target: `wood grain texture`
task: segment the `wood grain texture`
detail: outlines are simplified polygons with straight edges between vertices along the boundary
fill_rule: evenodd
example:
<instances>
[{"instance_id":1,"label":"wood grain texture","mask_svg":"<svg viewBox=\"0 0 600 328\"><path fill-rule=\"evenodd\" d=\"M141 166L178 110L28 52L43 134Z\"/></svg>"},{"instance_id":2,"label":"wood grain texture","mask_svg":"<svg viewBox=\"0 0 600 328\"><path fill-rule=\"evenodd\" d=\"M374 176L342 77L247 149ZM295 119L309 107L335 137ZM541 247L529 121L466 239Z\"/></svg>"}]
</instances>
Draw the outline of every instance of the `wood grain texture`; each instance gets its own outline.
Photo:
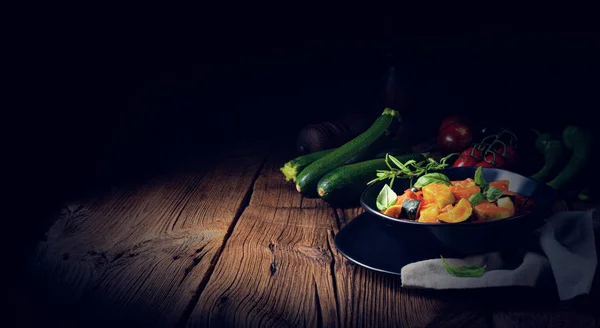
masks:
<instances>
[{"instance_id":1,"label":"wood grain texture","mask_svg":"<svg viewBox=\"0 0 600 328\"><path fill-rule=\"evenodd\" d=\"M333 216L331 211L325 207L309 209L291 208L277 208L269 206L249 206L239 220L218 262L214 272L194 309L188 326L205 327L209 326L230 327L338 327L337 305L334 282L332 278L332 243Z\"/></svg>"},{"instance_id":2,"label":"wood grain texture","mask_svg":"<svg viewBox=\"0 0 600 328\"><path fill-rule=\"evenodd\" d=\"M211 263L219 252L229 228L241 211L267 152L266 145L258 145L254 148L232 152L222 159L192 171L159 177L138 187L122 187L79 204L71 205L48 231L46 240L39 244L30 268L31 284L38 307L33 310L47 309L45 315L61 324L86 325L100 325L112 323L128 323L172 326L179 320L211 267Z\"/></svg>"},{"instance_id":3,"label":"wood grain texture","mask_svg":"<svg viewBox=\"0 0 600 328\"><path fill-rule=\"evenodd\" d=\"M598 297L598 282L593 287L596 297L558 305L520 290L424 291L402 289L399 277L371 271L347 261L334 247L333 238L338 231L364 210L360 208L334 210L321 200L303 198L295 189L293 183L285 181L279 169L294 154L277 149L266 156L267 148L260 145L229 154L215 163L183 173L159 177L138 187L117 187L104 194L65 208L63 214L48 232L47 239L40 243L30 267L31 296L37 306L19 312L22 327L37 319L62 326L109 326L113 323L170 327L175 325L233 327L552 327L590 327L600 325L600 316L592 305ZM562 202L555 209L566 209ZM537 305L527 308L527 302Z\"/></svg>"},{"instance_id":4,"label":"wood grain texture","mask_svg":"<svg viewBox=\"0 0 600 328\"><path fill-rule=\"evenodd\" d=\"M292 207L311 208L323 206L323 201L317 198L308 198L304 197L295 189L295 185L293 181L286 181L280 169L286 162L292 159L296 156L292 151L278 149L270 153L270 154L260 175L255 184L250 203L252 205L284 207Z\"/></svg>"}]
</instances>

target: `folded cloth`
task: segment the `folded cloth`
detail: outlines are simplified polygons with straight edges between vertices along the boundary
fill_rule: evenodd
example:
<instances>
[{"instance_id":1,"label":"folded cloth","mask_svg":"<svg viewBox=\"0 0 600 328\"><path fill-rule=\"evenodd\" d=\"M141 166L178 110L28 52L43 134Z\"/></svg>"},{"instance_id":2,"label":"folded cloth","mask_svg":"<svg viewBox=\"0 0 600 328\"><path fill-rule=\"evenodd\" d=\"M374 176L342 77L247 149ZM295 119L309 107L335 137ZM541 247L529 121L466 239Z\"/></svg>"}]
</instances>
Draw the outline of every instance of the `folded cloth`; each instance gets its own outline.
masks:
<instances>
[{"instance_id":1,"label":"folded cloth","mask_svg":"<svg viewBox=\"0 0 600 328\"><path fill-rule=\"evenodd\" d=\"M454 289L512 286L524 286L547 289L551 288L558 293L560 300L567 300L579 295L588 294L591 288L597 265L597 258L594 231L593 210L588 211L575 211L554 213L548 218L546 223L533 234L537 244L510 258L505 254L496 252L467 257L463 259L450 258L445 261L454 266L469 265L486 266L484 274L478 277L457 277L448 273L442 259L431 259L408 264L401 269L402 287L411 288Z\"/></svg>"}]
</instances>

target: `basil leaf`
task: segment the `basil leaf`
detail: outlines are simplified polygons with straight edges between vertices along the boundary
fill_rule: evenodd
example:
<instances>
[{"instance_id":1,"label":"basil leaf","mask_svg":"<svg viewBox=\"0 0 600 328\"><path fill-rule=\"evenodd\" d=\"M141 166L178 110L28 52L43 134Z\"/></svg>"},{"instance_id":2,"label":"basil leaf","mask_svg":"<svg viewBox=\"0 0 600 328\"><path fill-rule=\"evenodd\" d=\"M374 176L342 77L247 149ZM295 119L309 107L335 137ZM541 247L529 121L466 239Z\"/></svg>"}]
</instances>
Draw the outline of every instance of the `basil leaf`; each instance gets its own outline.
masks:
<instances>
[{"instance_id":1,"label":"basil leaf","mask_svg":"<svg viewBox=\"0 0 600 328\"><path fill-rule=\"evenodd\" d=\"M484 197L481 191L470 196L468 200L469 200L473 207L476 206L484 200Z\"/></svg>"},{"instance_id":2,"label":"basil leaf","mask_svg":"<svg viewBox=\"0 0 600 328\"><path fill-rule=\"evenodd\" d=\"M422 176L415 182L414 186L418 188L422 188L424 186L431 184L439 183L440 184L451 185L449 178L445 175L441 173L430 173Z\"/></svg>"},{"instance_id":3,"label":"basil leaf","mask_svg":"<svg viewBox=\"0 0 600 328\"><path fill-rule=\"evenodd\" d=\"M385 210L391 206L394 205L397 199L397 195L386 183L380 192L377 198L376 205L379 210Z\"/></svg>"},{"instance_id":4,"label":"basil leaf","mask_svg":"<svg viewBox=\"0 0 600 328\"><path fill-rule=\"evenodd\" d=\"M474 176L474 180L477 186L479 186L482 191L488 186L488 184L485 180L482 173L482 168L480 165L476 170Z\"/></svg>"},{"instance_id":5,"label":"basil leaf","mask_svg":"<svg viewBox=\"0 0 600 328\"><path fill-rule=\"evenodd\" d=\"M492 202L497 200L503 195L503 191L499 189L492 186L488 186L485 191L485 197L488 201Z\"/></svg>"},{"instance_id":6,"label":"basil leaf","mask_svg":"<svg viewBox=\"0 0 600 328\"><path fill-rule=\"evenodd\" d=\"M454 276L461 277L479 277L483 275L485 271L486 266L480 267L472 265L454 266L450 265L441 255L441 258L444 264L446 271L450 274Z\"/></svg>"}]
</instances>

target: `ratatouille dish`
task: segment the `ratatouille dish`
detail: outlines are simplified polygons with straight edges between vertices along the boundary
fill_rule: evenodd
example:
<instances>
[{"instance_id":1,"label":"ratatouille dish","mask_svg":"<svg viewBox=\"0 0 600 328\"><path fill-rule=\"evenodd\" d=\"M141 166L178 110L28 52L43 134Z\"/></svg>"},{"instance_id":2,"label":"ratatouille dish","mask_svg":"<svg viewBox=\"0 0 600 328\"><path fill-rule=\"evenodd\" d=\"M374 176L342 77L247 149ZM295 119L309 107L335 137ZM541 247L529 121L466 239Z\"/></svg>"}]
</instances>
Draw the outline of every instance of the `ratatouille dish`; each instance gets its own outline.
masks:
<instances>
[{"instance_id":1,"label":"ratatouille dish","mask_svg":"<svg viewBox=\"0 0 600 328\"><path fill-rule=\"evenodd\" d=\"M530 212L536 209L533 201L524 196L510 190L510 184L508 180L502 180L487 182L483 179L481 168L477 168L474 178L468 178L463 180L451 181L441 173L434 173L424 176L411 188L405 190L403 194L396 196L384 210L380 208L380 212L388 216L400 219L426 223L453 223L470 222L477 223L504 219Z\"/></svg>"}]
</instances>

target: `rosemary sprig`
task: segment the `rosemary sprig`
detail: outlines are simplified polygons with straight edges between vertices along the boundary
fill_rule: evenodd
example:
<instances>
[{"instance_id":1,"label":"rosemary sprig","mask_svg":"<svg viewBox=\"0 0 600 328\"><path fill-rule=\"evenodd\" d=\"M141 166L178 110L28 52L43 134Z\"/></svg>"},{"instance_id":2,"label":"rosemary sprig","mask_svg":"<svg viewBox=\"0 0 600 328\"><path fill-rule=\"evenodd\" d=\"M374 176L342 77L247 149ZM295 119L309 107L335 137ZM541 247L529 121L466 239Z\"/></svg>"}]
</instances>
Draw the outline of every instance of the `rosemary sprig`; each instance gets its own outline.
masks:
<instances>
[{"instance_id":1,"label":"rosemary sprig","mask_svg":"<svg viewBox=\"0 0 600 328\"><path fill-rule=\"evenodd\" d=\"M410 179L410 185L412 188L412 179L427 173L432 170L440 170L450 165L447 162L449 158L459 153L452 153L442 158L439 162L429 156L424 160L418 162L414 160L410 160L404 163L402 163L392 155L386 154L385 161L389 169L390 170L376 170L376 178L368 182L367 186L376 182L391 179L389 187L392 187L393 183L396 178L406 178ZM390 161L396 166L397 167L392 167Z\"/></svg>"}]
</instances>

